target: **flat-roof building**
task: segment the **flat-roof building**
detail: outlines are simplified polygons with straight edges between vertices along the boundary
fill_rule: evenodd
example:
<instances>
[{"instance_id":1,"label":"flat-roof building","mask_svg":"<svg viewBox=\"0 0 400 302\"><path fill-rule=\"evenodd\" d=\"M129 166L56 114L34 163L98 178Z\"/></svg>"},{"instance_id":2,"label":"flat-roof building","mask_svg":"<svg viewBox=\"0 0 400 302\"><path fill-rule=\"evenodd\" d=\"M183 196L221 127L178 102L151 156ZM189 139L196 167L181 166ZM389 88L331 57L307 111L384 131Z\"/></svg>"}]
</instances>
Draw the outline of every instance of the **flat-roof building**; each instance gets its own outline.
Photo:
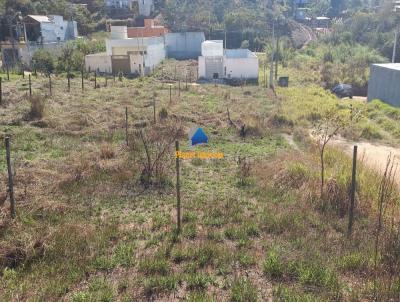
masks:
<instances>
[{"instance_id":1,"label":"flat-roof building","mask_svg":"<svg viewBox=\"0 0 400 302\"><path fill-rule=\"evenodd\" d=\"M370 78L368 86L368 101L371 101L375 99L378 99L393 106L400 107L400 63L389 63L387 64L375 64L371 65L370 72Z\"/></svg>"}]
</instances>

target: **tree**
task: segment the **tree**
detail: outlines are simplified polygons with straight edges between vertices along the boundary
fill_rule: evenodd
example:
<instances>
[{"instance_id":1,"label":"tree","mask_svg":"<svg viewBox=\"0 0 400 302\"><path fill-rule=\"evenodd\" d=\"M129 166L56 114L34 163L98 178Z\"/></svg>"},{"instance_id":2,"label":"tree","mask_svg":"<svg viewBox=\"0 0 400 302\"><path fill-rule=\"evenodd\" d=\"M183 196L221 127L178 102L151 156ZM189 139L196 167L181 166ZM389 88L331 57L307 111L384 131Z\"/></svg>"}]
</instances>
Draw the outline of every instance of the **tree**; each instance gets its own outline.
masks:
<instances>
[{"instance_id":1,"label":"tree","mask_svg":"<svg viewBox=\"0 0 400 302\"><path fill-rule=\"evenodd\" d=\"M248 40L244 40L243 42L242 40L241 47L243 49L248 49L250 45L249 46L249 41Z\"/></svg>"},{"instance_id":2,"label":"tree","mask_svg":"<svg viewBox=\"0 0 400 302\"><path fill-rule=\"evenodd\" d=\"M51 54L48 50L42 49L41 49L36 52L35 53L32 58L33 66L34 69L43 73L48 74L52 73L54 70L54 63L55 59L52 53Z\"/></svg>"},{"instance_id":3,"label":"tree","mask_svg":"<svg viewBox=\"0 0 400 302\"><path fill-rule=\"evenodd\" d=\"M321 200L323 197L325 181L325 164L324 157L326 148L331 139L337 135L341 129L345 127L347 123L343 117L338 114L334 107L326 112L314 127L314 129L312 133L317 142L319 151L320 160L321 168L321 173L320 194Z\"/></svg>"}]
</instances>

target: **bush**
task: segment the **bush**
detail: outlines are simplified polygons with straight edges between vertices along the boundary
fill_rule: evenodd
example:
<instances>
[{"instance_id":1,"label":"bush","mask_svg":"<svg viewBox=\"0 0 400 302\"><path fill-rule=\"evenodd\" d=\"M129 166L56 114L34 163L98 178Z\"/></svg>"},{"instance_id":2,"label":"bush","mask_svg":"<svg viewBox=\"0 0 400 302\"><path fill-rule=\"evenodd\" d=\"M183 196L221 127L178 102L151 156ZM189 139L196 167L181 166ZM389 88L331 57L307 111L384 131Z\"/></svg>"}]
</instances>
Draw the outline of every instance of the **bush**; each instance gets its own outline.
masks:
<instances>
[{"instance_id":1,"label":"bush","mask_svg":"<svg viewBox=\"0 0 400 302\"><path fill-rule=\"evenodd\" d=\"M244 40L243 42L242 40L241 47L243 49L248 49L250 45L248 40Z\"/></svg>"},{"instance_id":2,"label":"bush","mask_svg":"<svg viewBox=\"0 0 400 302\"><path fill-rule=\"evenodd\" d=\"M377 128L372 126L373 125L365 125L362 130L361 137L367 139L381 139L382 137L382 136Z\"/></svg>"},{"instance_id":3,"label":"bush","mask_svg":"<svg viewBox=\"0 0 400 302\"><path fill-rule=\"evenodd\" d=\"M162 121L163 120L168 118L168 113L167 109L163 107L159 113L159 117Z\"/></svg>"},{"instance_id":4,"label":"bush","mask_svg":"<svg viewBox=\"0 0 400 302\"><path fill-rule=\"evenodd\" d=\"M42 49L41 49L34 53L34 54L32 58L33 66L34 69L40 72L48 74L52 73L54 70L54 65L55 59L52 53L51 54L48 50Z\"/></svg>"},{"instance_id":5,"label":"bush","mask_svg":"<svg viewBox=\"0 0 400 302\"><path fill-rule=\"evenodd\" d=\"M29 118L32 119L42 119L44 115L45 107L45 98L41 95L37 94L33 94L29 99L30 105Z\"/></svg>"}]
</instances>

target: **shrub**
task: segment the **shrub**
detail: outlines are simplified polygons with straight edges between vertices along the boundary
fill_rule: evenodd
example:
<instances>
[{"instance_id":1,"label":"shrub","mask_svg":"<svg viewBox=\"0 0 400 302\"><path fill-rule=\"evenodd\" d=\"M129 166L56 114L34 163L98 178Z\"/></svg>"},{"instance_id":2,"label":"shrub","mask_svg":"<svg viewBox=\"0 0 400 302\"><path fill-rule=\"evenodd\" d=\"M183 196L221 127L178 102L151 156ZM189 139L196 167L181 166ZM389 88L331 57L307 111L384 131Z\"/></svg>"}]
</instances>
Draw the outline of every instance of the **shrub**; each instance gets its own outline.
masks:
<instances>
[{"instance_id":1,"label":"shrub","mask_svg":"<svg viewBox=\"0 0 400 302\"><path fill-rule=\"evenodd\" d=\"M111 159L115 157L115 153L111 144L109 143L103 143L100 148L100 158L103 159Z\"/></svg>"},{"instance_id":2,"label":"shrub","mask_svg":"<svg viewBox=\"0 0 400 302\"><path fill-rule=\"evenodd\" d=\"M290 127L290 128L294 126L294 122L286 116L284 115L278 114L274 114L269 120L269 125L273 127Z\"/></svg>"},{"instance_id":3,"label":"shrub","mask_svg":"<svg viewBox=\"0 0 400 302\"><path fill-rule=\"evenodd\" d=\"M381 139L382 137L381 133L379 131L376 127L374 127L371 125L365 125L362 130L361 137L367 139Z\"/></svg>"},{"instance_id":4,"label":"shrub","mask_svg":"<svg viewBox=\"0 0 400 302\"><path fill-rule=\"evenodd\" d=\"M41 95L37 94L33 94L29 99L30 105L29 118L34 119L42 119L44 115L45 110L45 106L46 98Z\"/></svg>"},{"instance_id":5,"label":"shrub","mask_svg":"<svg viewBox=\"0 0 400 302\"><path fill-rule=\"evenodd\" d=\"M48 50L42 49L41 49L34 53L32 57L33 67L34 69L43 73L49 74L53 72L54 70L54 63L55 59L52 53L51 54Z\"/></svg>"},{"instance_id":6,"label":"shrub","mask_svg":"<svg viewBox=\"0 0 400 302\"><path fill-rule=\"evenodd\" d=\"M159 113L159 117L162 121L163 120L168 118L168 113L167 109L163 107Z\"/></svg>"}]
</instances>

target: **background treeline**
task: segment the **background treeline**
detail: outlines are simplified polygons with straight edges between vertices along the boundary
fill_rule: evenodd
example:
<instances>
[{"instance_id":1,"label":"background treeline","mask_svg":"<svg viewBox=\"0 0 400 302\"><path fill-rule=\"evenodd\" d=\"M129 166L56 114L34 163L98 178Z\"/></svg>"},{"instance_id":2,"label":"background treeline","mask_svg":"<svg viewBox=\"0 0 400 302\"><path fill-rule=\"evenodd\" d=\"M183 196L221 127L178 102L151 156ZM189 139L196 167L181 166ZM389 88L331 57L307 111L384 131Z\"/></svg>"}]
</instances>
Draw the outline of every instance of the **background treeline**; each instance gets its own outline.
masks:
<instances>
[{"instance_id":1,"label":"background treeline","mask_svg":"<svg viewBox=\"0 0 400 302\"><path fill-rule=\"evenodd\" d=\"M105 28L106 12L104 8L104 0L38 0L0 0L0 20L1 24L0 33L0 40L2 40L9 35L9 28L10 24L14 24L16 15L20 12L22 17L31 14L47 15L50 14L62 15L65 19L70 20L72 19L78 22L78 30L81 35L86 35ZM73 5L75 4L87 4L85 5Z\"/></svg>"}]
</instances>

